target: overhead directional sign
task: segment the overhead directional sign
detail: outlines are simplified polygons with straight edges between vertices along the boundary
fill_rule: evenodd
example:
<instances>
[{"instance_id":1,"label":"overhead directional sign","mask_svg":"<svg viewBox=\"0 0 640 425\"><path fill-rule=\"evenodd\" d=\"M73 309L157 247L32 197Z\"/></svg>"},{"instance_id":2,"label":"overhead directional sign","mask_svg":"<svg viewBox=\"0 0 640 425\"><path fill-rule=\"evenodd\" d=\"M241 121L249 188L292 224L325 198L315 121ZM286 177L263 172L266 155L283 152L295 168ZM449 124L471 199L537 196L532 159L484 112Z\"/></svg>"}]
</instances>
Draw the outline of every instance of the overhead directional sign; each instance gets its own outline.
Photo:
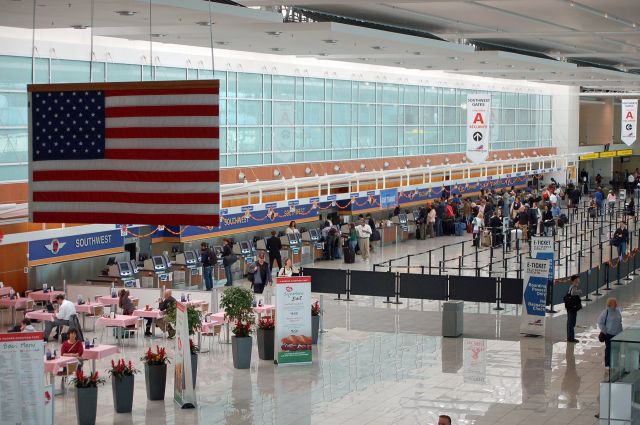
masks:
<instances>
[{"instance_id":1,"label":"overhead directional sign","mask_svg":"<svg viewBox=\"0 0 640 425\"><path fill-rule=\"evenodd\" d=\"M491 100L490 95L476 95L467 95L467 146L466 155L469 160L474 163L480 163L486 161L489 155L490 108Z\"/></svg>"},{"instance_id":2,"label":"overhead directional sign","mask_svg":"<svg viewBox=\"0 0 640 425\"><path fill-rule=\"evenodd\" d=\"M638 99L621 99L621 139L625 144L629 146L635 142L636 138L637 113L638 103Z\"/></svg>"}]
</instances>

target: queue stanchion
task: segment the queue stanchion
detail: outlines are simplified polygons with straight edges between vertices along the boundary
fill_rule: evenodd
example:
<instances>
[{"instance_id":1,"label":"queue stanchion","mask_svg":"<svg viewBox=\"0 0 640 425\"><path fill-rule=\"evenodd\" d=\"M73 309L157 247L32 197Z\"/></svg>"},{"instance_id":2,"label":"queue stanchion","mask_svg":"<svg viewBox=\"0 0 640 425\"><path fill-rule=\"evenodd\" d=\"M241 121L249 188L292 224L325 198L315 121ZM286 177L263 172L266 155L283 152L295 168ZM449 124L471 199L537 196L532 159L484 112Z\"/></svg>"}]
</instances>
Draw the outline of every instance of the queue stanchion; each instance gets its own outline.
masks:
<instances>
[{"instance_id":1,"label":"queue stanchion","mask_svg":"<svg viewBox=\"0 0 640 425\"><path fill-rule=\"evenodd\" d=\"M628 251L627 254L628 254L632 251L633 241L633 232L629 232L629 248L626 250ZM629 282L633 280L630 276L631 276L631 272L630 271L623 279L624 281ZM620 262L622 262L623 261L621 257ZM630 261L630 260L631 259L627 260Z\"/></svg>"},{"instance_id":2,"label":"queue stanchion","mask_svg":"<svg viewBox=\"0 0 640 425\"><path fill-rule=\"evenodd\" d=\"M462 256L458 258L458 276L462 276Z\"/></svg>"},{"instance_id":3,"label":"queue stanchion","mask_svg":"<svg viewBox=\"0 0 640 425\"><path fill-rule=\"evenodd\" d=\"M478 265L478 254L479 250L478 246L480 242L480 240L478 240L476 245L475 248L475 265L476 277L480 277L480 271Z\"/></svg>"},{"instance_id":4,"label":"queue stanchion","mask_svg":"<svg viewBox=\"0 0 640 425\"><path fill-rule=\"evenodd\" d=\"M572 262L574 261L572 257L573 255L573 238L570 234L569 241L569 249L568 258L568 262Z\"/></svg>"},{"instance_id":5,"label":"queue stanchion","mask_svg":"<svg viewBox=\"0 0 640 425\"><path fill-rule=\"evenodd\" d=\"M517 278L520 279L522 278L522 253L519 254L519 259L517 273Z\"/></svg>"},{"instance_id":6,"label":"queue stanchion","mask_svg":"<svg viewBox=\"0 0 640 425\"><path fill-rule=\"evenodd\" d=\"M548 298L549 308L545 309L545 313L554 314L558 312L553 308L554 306L553 301L554 287L555 275L554 278L548 280L547 284L548 288Z\"/></svg>"},{"instance_id":7,"label":"queue stanchion","mask_svg":"<svg viewBox=\"0 0 640 425\"><path fill-rule=\"evenodd\" d=\"M500 305L501 297L501 284L502 278L497 278L496 281L497 286L496 287L497 292L496 293L496 299L497 305L492 309L495 311L501 311L505 309Z\"/></svg>"},{"instance_id":8,"label":"queue stanchion","mask_svg":"<svg viewBox=\"0 0 640 425\"><path fill-rule=\"evenodd\" d=\"M440 260L439 262L438 273L441 277L442 274L442 270L444 266L443 264L443 260Z\"/></svg>"},{"instance_id":9,"label":"queue stanchion","mask_svg":"<svg viewBox=\"0 0 640 425\"><path fill-rule=\"evenodd\" d=\"M432 273L432 250L430 250L428 251L429 271L429 275L433 274Z\"/></svg>"},{"instance_id":10,"label":"queue stanchion","mask_svg":"<svg viewBox=\"0 0 640 425\"><path fill-rule=\"evenodd\" d=\"M461 256L460 258L462 262L460 267L463 268L464 266L465 248L465 242L464 240L461 244Z\"/></svg>"},{"instance_id":11,"label":"queue stanchion","mask_svg":"<svg viewBox=\"0 0 640 425\"><path fill-rule=\"evenodd\" d=\"M491 247L490 248L490 256L489 267L488 274L489 272L489 277L492 277L493 265L494 248L492 243Z\"/></svg>"}]
</instances>

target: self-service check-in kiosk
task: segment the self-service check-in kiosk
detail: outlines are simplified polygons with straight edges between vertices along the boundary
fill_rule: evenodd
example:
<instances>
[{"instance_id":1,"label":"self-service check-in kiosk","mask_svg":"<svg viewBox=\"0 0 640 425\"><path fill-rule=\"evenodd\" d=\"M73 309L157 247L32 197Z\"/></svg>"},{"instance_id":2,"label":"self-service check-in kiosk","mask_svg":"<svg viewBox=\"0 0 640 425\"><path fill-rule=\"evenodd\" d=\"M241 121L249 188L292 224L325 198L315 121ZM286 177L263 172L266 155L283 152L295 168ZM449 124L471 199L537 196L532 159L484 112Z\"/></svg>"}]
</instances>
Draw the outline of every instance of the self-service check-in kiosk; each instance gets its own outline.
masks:
<instances>
[{"instance_id":1,"label":"self-service check-in kiosk","mask_svg":"<svg viewBox=\"0 0 640 425\"><path fill-rule=\"evenodd\" d=\"M107 275L110 277L117 278L116 282L123 285L125 287L134 287L139 286L139 282L140 281L136 282L135 272L130 262L126 261L119 262L114 262L108 266L108 270Z\"/></svg>"},{"instance_id":2,"label":"self-service check-in kiosk","mask_svg":"<svg viewBox=\"0 0 640 425\"><path fill-rule=\"evenodd\" d=\"M301 264L302 260L302 238L300 234L296 232L287 234L281 237L281 241L283 246L288 252L288 257L286 258L291 258L293 264ZM283 262L287 259L283 257Z\"/></svg>"},{"instance_id":3,"label":"self-service check-in kiosk","mask_svg":"<svg viewBox=\"0 0 640 425\"><path fill-rule=\"evenodd\" d=\"M404 241L408 240L409 232L408 219L406 214L402 213L392 218L392 223L396 225L397 236L396 237L396 241Z\"/></svg>"},{"instance_id":4,"label":"self-service check-in kiosk","mask_svg":"<svg viewBox=\"0 0 640 425\"><path fill-rule=\"evenodd\" d=\"M223 250L222 246L213 246L212 248L214 251L218 260L217 264L213 269L213 278L214 282L226 279L226 277L223 263L223 259L222 254Z\"/></svg>"},{"instance_id":5,"label":"self-service check-in kiosk","mask_svg":"<svg viewBox=\"0 0 640 425\"><path fill-rule=\"evenodd\" d=\"M314 259L321 259L324 253L323 250L323 243L320 239L320 234L319 229L310 229L306 232L302 233L302 242L308 244L311 252Z\"/></svg>"},{"instance_id":6,"label":"self-service check-in kiosk","mask_svg":"<svg viewBox=\"0 0 640 425\"><path fill-rule=\"evenodd\" d=\"M178 281L182 282L187 286L192 287L201 285L203 281L202 269L199 265L198 252L190 250L183 252L176 253L176 259L173 265L174 281L175 285Z\"/></svg>"},{"instance_id":7,"label":"self-service check-in kiosk","mask_svg":"<svg viewBox=\"0 0 640 425\"><path fill-rule=\"evenodd\" d=\"M164 286L167 287L171 287L173 279L173 275L170 269L171 269L172 264L166 254L161 256L154 256L144 261L143 272L144 270L143 276L141 279L141 285L143 288Z\"/></svg>"}]
</instances>

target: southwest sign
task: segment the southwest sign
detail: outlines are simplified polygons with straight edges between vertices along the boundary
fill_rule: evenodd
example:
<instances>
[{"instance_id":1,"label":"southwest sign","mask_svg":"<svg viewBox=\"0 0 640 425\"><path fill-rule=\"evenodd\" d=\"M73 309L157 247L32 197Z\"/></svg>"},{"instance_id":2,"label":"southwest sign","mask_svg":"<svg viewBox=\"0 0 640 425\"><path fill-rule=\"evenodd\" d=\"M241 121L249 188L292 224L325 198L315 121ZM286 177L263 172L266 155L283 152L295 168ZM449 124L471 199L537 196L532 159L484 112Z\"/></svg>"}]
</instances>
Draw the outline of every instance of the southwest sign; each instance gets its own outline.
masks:
<instances>
[{"instance_id":1,"label":"southwest sign","mask_svg":"<svg viewBox=\"0 0 640 425\"><path fill-rule=\"evenodd\" d=\"M29 261L29 266L53 263L116 253L123 251L124 239L119 228L115 230L95 233L61 237L49 239L30 241L28 245Z\"/></svg>"},{"instance_id":2,"label":"southwest sign","mask_svg":"<svg viewBox=\"0 0 640 425\"><path fill-rule=\"evenodd\" d=\"M474 163L480 163L487 160L489 153L490 125L490 109L491 99L490 95L467 95L467 144L466 155L469 160Z\"/></svg>"}]
</instances>

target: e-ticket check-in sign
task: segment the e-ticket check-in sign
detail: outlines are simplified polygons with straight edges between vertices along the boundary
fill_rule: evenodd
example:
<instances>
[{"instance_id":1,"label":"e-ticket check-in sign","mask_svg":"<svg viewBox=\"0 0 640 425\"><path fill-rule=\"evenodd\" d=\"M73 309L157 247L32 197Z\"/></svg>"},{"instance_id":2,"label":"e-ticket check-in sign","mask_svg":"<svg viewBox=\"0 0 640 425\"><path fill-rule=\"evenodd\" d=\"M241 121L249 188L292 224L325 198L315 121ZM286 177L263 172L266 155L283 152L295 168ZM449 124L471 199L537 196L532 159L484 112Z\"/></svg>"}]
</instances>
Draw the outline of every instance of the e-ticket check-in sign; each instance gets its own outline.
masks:
<instances>
[{"instance_id":1,"label":"e-ticket check-in sign","mask_svg":"<svg viewBox=\"0 0 640 425\"><path fill-rule=\"evenodd\" d=\"M523 259L523 313L521 323L521 333L528 335L544 335L545 323L545 315L547 287L550 263L548 260L538 259Z\"/></svg>"}]
</instances>

